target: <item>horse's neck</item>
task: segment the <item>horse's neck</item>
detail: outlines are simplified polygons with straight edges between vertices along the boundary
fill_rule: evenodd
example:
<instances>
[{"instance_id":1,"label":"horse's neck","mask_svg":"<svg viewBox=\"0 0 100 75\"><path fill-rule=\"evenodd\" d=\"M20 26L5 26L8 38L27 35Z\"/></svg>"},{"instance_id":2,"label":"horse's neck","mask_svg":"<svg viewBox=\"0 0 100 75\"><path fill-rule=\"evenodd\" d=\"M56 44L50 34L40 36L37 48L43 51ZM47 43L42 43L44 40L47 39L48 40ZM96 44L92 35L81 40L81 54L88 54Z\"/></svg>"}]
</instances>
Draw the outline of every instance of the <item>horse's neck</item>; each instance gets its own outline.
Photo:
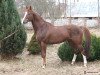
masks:
<instances>
[{"instance_id":1,"label":"horse's neck","mask_svg":"<svg viewBox=\"0 0 100 75\"><path fill-rule=\"evenodd\" d=\"M36 14L32 22L33 27L35 32L36 32L42 28L44 24L45 26L44 22L45 24L45 22L40 16Z\"/></svg>"}]
</instances>

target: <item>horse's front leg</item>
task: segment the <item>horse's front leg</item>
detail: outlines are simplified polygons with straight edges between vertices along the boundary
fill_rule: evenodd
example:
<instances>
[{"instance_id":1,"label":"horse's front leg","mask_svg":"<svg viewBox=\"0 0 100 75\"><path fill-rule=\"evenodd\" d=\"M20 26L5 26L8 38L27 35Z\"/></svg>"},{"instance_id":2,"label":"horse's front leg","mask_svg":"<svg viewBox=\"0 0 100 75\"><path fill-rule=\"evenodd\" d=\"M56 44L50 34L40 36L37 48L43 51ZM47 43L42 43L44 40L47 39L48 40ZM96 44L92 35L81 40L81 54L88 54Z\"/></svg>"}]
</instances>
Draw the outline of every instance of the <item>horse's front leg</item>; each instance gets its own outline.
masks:
<instances>
[{"instance_id":1,"label":"horse's front leg","mask_svg":"<svg viewBox=\"0 0 100 75\"><path fill-rule=\"evenodd\" d=\"M72 64L71 62L72 65L75 63L77 55L75 53L72 60Z\"/></svg>"},{"instance_id":2,"label":"horse's front leg","mask_svg":"<svg viewBox=\"0 0 100 75\"><path fill-rule=\"evenodd\" d=\"M46 64L46 44L43 42L41 42L41 55L43 59L43 64L42 68L45 68Z\"/></svg>"},{"instance_id":3,"label":"horse's front leg","mask_svg":"<svg viewBox=\"0 0 100 75\"><path fill-rule=\"evenodd\" d=\"M74 51L74 55L72 60L72 64L71 62L72 66L75 62L77 57L77 55L79 52L77 48L74 47L72 48L75 48Z\"/></svg>"}]
</instances>

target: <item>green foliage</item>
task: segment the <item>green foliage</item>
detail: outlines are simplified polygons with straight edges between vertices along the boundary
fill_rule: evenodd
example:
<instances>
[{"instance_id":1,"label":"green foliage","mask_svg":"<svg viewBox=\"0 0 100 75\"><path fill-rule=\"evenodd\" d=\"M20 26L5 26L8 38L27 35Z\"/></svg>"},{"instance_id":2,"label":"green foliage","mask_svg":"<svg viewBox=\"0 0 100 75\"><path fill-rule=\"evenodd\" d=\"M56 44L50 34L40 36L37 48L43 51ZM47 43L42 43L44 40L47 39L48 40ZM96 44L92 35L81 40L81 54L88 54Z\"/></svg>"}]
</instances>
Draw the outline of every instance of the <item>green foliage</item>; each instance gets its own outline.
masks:
<instances>
[{"instance_id":1,"label":"green foliage","mask_svg":"<svg viewBox=\"0 0 100 75\"><path fill-rule=\"evenodd\" d=\"M32 54L36 54L40 53L40 49L41 50L39 45L36 39L35 35L33 35L30 42L28 46L28 51Z\"/></svg>"},{"instance_id":2,"label":"green foliage","mask_svg":"<svg viewBox=\"0 0 100 75\"><path fill-rule=\"evenodd\" d=\"M92 36L91 40L92 38L91 44L93 48L94 49L92 53L93 53L93 56L91 56L95 59L100 60L100 37L95 36L97 35L92 35Z\"/></svg>"},{"instance_id":3,"label":"green foliage","mask_svg":"<svg viewBox=\"0 0 100 75\"><path fill-rule=\"evenodd\" d=\"M10 37L6 39L1 42L1 49L2 47L1 53L7 55L15 55L22 52L23 50L22 49L24 48L26 40L26 35L24 27L21 25L21 21L18 13L16 9L16 6L14 4L14 0L2 0L0 3L0 40L1 40L14 32L18 30L18 32L17 32L13 35Z\"/></svg>"},{"instance_id":4,"label":"green foliage","mask_svg":"<svg viewBox=\"0 0 100 75\"><path fill-rule=\"evenodd\" d=\"M69 42L65 42L59 47L58 51L58 55L61 59L62 61L67 60L71 61L72 60L73 50L72 52L73 48L67 43Z\"/></svg>"},{"instance_id":5,"label":"green foliage","mask_svg":"<svg viewBox=\"0 0 100 75\"><path fill-rule=\"evenodd\" d=\"M94 60L100 60L100 37L95 36L97 35L92 35L91 38L91 42L90 53L91 57L87 60L91 60L89 61ZM63 61L68 61L66 60L71 61L72 60L74 53L73 55L74 52L73 51L74 49L67 43L69 42L64 42L59 48L58 50L58 54L59 58ZM78 54L77 59L78 61L82 61L83 59L82 55L80 54ZM83 41L83 47L86 46L84 45L85 41Z\"/></svg>"}]
</instances>

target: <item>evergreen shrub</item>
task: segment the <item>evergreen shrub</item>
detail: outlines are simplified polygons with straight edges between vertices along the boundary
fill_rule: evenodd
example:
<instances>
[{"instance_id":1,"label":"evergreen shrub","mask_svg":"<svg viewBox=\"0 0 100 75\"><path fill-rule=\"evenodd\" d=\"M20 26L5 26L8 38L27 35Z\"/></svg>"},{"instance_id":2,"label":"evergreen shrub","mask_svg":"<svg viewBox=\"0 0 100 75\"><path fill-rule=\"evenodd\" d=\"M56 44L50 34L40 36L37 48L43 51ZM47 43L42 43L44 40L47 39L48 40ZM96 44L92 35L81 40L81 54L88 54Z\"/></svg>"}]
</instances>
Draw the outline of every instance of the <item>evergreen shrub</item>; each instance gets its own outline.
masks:
<instances>
[{"instance_id":1,"label":"evergreen shrub","mask_svg":"<svg viewBox=\"0 0 100 75\"><path fill-rule=\"evenodd\" d=\"M94 60L100 60L100 37L98 37L95 35L91 35L91 45L89 53L90 51L90 58L88 59L89 61ZM61 45L60 46L58 50L58 54L59 58L63 61L71 61L73 57L74 53L73 51L74 49L67 43L69 42L65 42ZM83 61L83 58L81 54L79 53L77 57L78 62L79 61ZM84 42L86 41L83 41L83 48L84 46Z\"/></svg>"}]
</instances>

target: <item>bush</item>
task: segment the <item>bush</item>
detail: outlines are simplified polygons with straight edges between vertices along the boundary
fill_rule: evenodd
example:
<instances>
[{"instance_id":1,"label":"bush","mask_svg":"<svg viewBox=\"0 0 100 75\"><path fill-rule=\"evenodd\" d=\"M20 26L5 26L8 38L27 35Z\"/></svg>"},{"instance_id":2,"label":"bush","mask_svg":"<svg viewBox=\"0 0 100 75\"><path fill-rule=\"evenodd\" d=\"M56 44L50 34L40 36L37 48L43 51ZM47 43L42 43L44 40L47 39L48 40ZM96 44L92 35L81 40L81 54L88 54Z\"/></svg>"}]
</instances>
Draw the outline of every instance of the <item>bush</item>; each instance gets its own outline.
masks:
<instances>
[{"instance_id":1,"label":"bush","mask_svg":"<svg viewBox=\"0 0 100 75\"><path fill-rule=\"evenodd\" d=\"M65 42L59 47L58 52L58 54L59 58L63 61L68 61L66 60L71 61L72 60L74 53L73 55L74 52L73 51L74 49L67 43L69 42ZM91 41L90 54L91 56L88 60L92 61L90 60L97 60L95 59L99 60L100 58L100 37L95 36L97 35L92 35L91 37ZM78 54L77 59L78 61L82 61L83 59L82 55L80 54ZM83 41L83 48L84 46L84 42L86 41Z\"/></svg>"},{"instance_id":2,"label":"bush","mask_svg":"<svg viewBox=\"0 0 100 75\"><path fill-rule=\"evenodd\" d=\"M37 54L41 52L40 46L39 45L36 39L35 35L33 35L30 42L28 46L28 51L32 54Z\"/></svg>"},{"instance_id":3,"label":"bush","mask_svg":"<svg viewBox=\"0 0 100 75\"><path fill-rule=\"evenodd\" d=\"M100 60L100 37L95 36L97 35L92 35L91 40L92 38L91 44L94 50L92 50L92 58L99 60Z\"/></svg>"},{"instance_id":4,"label":"bush","mask_svg":"<svg viewBox=\"0 0 100 75\"><path fill-rule=\"evenodd\" d=\"M1 40L6 37L13 33L13 32L17 31L16 33L2 41L1 42L1 49L0 53L3 55L9 56L10 54L10 56L14 55L18 55L17 54L22 52L25 45L26 39L26 35L24 27L22 26L20 18L18 13L17 10L16 6L14 4L14 0L1 0L0 5L0 40Z\"/></svg>"}]
</instances>

